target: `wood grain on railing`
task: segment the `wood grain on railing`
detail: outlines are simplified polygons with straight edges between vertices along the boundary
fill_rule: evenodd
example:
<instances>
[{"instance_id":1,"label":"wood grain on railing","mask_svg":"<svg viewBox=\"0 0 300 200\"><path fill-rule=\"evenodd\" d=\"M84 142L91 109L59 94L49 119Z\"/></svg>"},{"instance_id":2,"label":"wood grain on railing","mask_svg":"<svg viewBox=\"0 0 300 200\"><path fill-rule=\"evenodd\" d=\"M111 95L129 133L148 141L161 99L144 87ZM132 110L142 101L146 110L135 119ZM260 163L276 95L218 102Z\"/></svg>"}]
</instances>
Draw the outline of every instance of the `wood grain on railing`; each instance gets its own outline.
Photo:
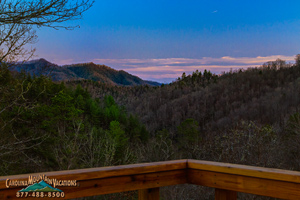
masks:
<instances>
[{"instance_id":1,"label":"wood grain on railing","mask_svg":"<svg viewBox=\"0 0 300 200\"><path fill-rule=\"evenodd\" d=\"M206 161L188 160L188 183L199 185L233 191L247 193L284 199L300 199L300 172L258 167L224 163Z\"/></svg>"},{"instance_id":2,"label":"wood grain on railing","mask_svg":"<svg viewBox=\"0 0 300 200\"><path fill-rule=\"evenodd\" d=\"M139 190L139 200L159 200L159 187L188 183L216 188L215 197L218 200L233 200L237 199L237 192L241 192L286 199L300 199L300 172L266 168L224 163L205 161L191 160L182 160L159 162L107 167L86 169L30 174L31 175L45 174L48 178L55 178L59 180L77 180L79 187L65 187L59 188L64 191L65 197L59 199L67 199L129 191ZM28 179L29 174L21 175L0 177L0 199L21 199L16 197L16 192L25 187L6 188L5 183L7 179L14 180L24 180ZM38 199L30 197L25 199ZM42 198L45 199L54 199L52 198Z\"/></svg>"},{"instance_id":3,"label":"wood grain on railing","mask_svg":"<svg viewBox=\"0 0 300 200\"><path fill-rule=\"evenodd\" d=\"M44 174L51 179L54 178L60 180L77 180L79 187L65 187L61 188L65 194L65 198L60 199L67 199L106 194L143 189L154 188L171 185L182 184L186 183L187 160L177 160L175 161L159 162L128 165L109 167L96 168L75 170L52 172L39 173L30 175L35 175ZM17 180L27 180L28 178L29 174L21 175L0 177L0 199L21 199L16 197L16 192L23 187L11 188L6 188L6 179ZM37 199L35 198L25 198L28 199ZM44 197L43 199L49 199Z\"/></svg>"}]
</instances>

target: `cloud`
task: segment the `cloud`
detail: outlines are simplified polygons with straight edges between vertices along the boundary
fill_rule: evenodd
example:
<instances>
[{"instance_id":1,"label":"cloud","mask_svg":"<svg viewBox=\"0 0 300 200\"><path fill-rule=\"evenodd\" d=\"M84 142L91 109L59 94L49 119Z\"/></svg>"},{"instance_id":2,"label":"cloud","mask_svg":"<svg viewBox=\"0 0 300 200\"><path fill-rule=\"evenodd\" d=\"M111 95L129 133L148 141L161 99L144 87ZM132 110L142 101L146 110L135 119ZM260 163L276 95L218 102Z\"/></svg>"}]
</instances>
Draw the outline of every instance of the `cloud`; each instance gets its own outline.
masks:
<instances>
[{"instance_id":1,"label":"cloud","mask_svg":"<svg viewBox=\"0 0 300 200\"><path fill-rule=\"evenodd\" d=\"M74 59L66 59L62 60L56 59L52 59L54 60L49 60L52 62L56 64L63 65L70 64L74 62Z\"/></svg>"},{"instance_id":2,"label":"cloud","mask_svg":"<svg viewBox=\"0 0 300 200\"><path fill-rule=\"evenodd\" d=\"M272 55L274 56L270 56L262 57L260 56L252 58L248 57L233 58L233 57L226 56L221 58L224 62L240 63L249 64L262 64L269 61L276 61L274 60L279 59L289 61L293 61L295 57L296 56L290 56L276 55Z\"/></svg>"},{"instance_id":3,"label":"cloud","mask_svg":"<svg viewBox=\"0 0 300 200\"><path fill-rule=\"evenodd\" d=\"M216 10L211 13L217 13L219 11L217 10Z\"/></svg>"},{"instance_id":4,"label":"cloud","mask_svg":"<svg viewBox=\"0 0 300 200\"><path fill-rule=\"evenodd\" d=\"M224 71L228 71L231 69L238 69L242 68L244 69L261 65L266 62L270 61L274 61L279 58L288 62L294 61L294 56L274 55L269 56L245 57L235 57L225 56L217 58L209 57L205 57L196 59L186 58L172 58L150 59L104 59L96 58L91 61L98 64L103 64L119 70L124 70L132 74L148 80L154 80L162 82L170 82L170 80L174 80L182 75L183 71L190 75L194 70L204 71L205 69L209 70L213 73L218 74L222 73Z\"/></svg>"},{"instance_id":5,"label":"cloud","mask_svg":"<svg viewBox=\"0 0 300 200\"><path fill-rule=\"evenodd\" d=\"M124 66L138 67L139 66L147 66L151 65L156 66L166 66L164 67L180 65L184 66L193 65L212 65L217 63L222 65L226 65L231 64L231 65L240 64L253 64L260 65L266 62L271 61L278 59L289 61L293 61L294 60L294 56L273 55L272 56L268 56L264 57L260 56L256 57L236 57L225 56L220 58L204 57L199 59L181 58L173 58L151 59L93 59L93 62L107 64L105 63L117 65L118 64Z\"/></svg>"}]
</instances>

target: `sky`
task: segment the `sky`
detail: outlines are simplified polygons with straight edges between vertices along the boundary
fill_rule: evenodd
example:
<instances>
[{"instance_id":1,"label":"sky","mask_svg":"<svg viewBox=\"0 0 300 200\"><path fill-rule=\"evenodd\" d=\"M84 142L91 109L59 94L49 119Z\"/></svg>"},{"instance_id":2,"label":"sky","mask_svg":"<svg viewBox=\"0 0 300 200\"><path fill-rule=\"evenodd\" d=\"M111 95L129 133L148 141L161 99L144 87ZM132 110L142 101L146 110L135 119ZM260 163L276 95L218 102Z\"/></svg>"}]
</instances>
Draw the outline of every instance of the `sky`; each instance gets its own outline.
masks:
<instances>
[{"instance_id":1,"label":"sky","mask_svg":"<svg viewBox=\"0 0 300 200\"><path fill-rule=\"evenodd\" d=\"M184 72L190 74L196 70L203 71L207 69L216 74L232 69L253 67L279 58L292 63L296 54L300 53L300 0L285 1L281 0L263 0L257 1L243 0L146 0L96 0L93 6L83 14L82 20L64 22L64 26L81 26L72 30L44 28L37 29L38 41L34 46L37 50L37 58L43 58L60 65L90 62L98 64L103 64L118 70L123 70L147 80L151 80L166 83L173 81Z\"/></svg>"}]
</instances>

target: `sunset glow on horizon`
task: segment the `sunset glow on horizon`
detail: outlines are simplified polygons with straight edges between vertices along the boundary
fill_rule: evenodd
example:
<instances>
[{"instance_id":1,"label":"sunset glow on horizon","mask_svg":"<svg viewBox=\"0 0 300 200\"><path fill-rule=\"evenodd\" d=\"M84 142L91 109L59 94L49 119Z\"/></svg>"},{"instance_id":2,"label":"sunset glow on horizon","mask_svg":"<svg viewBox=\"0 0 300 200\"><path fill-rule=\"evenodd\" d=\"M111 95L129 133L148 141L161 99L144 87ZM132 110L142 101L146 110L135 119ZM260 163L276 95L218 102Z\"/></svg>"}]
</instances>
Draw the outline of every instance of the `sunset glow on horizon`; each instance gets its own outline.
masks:
<instances>
[{"instance_id":1,"label":"sunset glow on horizon","mask_svg":"<svg viewBox=\"0 0 300 200\"><path fill-rule=\"evenodd\" d=\"M61 29L57 30L46 28L38 29L39 42L34 45L37 49L36 58L44 58L58 65L92 62L109 66L118 70L123 70L147 80L153 80L161 82L170 82L174 80L184 72L188 74L198 69L200 71L207 69L217 74L232 69L253 67L279 58L288 62L293 62L295 55L300 53L300 14L297 9L300 5L300 1L260 1L259 5L252 2L220 1L196 1L184 2L176 0L172 1L118 1L101 0L96 2L91 9L86 12L81 20L68 22L68 25L81 26L71 31Z\"/></svg>"}]
</instances>

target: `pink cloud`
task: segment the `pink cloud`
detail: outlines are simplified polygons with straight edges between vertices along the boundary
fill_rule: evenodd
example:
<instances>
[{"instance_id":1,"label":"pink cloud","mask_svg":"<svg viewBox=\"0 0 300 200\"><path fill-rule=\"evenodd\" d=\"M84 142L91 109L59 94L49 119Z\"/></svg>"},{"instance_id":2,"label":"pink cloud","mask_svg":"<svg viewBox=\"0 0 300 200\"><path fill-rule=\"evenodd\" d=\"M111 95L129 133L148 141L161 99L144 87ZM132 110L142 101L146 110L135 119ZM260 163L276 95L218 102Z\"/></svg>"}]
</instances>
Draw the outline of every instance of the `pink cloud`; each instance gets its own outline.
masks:
<instances>
[{"instance_id":1,"label":"pink cloud","mask_svg":"<svg viewBox=\"0 0 300 200\"><path fill-rule=\"evenodd\" d=\"M96 58L91 61L98 64L103 64L109 66L118 70L124 70L134 75L136 75L144 79L153 80L160 80L162 81L167 78L175 80L177 78L182 75L183 71L189 74L196 70L203 71L206 69L211 71L214 73L219 74L224 71L228 71L231 69L237 69L242 68L244 69L261 65L266 62L270 61L274 61L279 58L288 62L294 61L294 56L274 55L269 56L245 57L235 57L225 56L217 58L205 57L197 59L187 58L173 58L151 59L102 59ZM58 63L70 64L70 60L63 60Z\"/></svg>"}]
</instances>

